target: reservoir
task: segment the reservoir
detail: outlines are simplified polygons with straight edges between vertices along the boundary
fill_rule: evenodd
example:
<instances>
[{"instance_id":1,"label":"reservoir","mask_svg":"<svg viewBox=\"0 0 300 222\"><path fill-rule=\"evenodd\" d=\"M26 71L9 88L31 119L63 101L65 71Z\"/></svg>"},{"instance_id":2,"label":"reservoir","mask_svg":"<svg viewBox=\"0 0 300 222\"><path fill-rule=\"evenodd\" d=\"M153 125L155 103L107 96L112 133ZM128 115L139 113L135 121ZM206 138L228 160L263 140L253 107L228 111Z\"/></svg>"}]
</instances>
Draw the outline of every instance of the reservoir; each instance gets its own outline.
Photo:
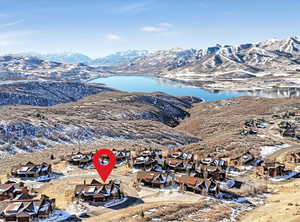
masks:
<instances>
[{"instance_id":1,"label":"reservoir","mask_svg":"<svg viewBox=\"0 0 300 222\"><path fill-rule=\"evenodd\" d=\"M112 76L94 79L90 82L96 83L100 83L104 84L108 87L123 91L132 92L163 92L175 96L193 96L202 98L206 101L213 101L236 97L245 96L255 96L273 98L285 97L300 96L300 88L278 88L262 90L236 91L218 91L220 90L211 91L199 88L180 82L166 79L158 78L154 76L148 75L115 75L117 76Z\"/></svg>"}]
</instances>

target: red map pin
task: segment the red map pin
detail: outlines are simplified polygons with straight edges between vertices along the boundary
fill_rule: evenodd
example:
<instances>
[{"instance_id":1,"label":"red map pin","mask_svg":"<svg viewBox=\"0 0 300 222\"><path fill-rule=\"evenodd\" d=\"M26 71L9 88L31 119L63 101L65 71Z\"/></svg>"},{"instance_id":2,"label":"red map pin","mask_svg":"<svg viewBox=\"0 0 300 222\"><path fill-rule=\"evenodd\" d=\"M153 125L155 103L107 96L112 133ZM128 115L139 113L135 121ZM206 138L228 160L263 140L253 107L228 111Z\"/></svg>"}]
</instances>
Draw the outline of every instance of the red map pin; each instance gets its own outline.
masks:
<instances>
[{"instance_id":1,"label":"red map pin","mask_svg":"<svg viewBox=\"0 0 300 222\"><path fill-rule=\"evenodd\" d=\"M109 176L116 163L116 161L115 156L111 150L105 149L101 149L97 151L96 152L93 157L93 163L99 175L105 184L106 179L109 177ZM108 164L104 164L106 165L100 163L100 157L103 156L110 158Z\"/></svg>"}]
</instances>

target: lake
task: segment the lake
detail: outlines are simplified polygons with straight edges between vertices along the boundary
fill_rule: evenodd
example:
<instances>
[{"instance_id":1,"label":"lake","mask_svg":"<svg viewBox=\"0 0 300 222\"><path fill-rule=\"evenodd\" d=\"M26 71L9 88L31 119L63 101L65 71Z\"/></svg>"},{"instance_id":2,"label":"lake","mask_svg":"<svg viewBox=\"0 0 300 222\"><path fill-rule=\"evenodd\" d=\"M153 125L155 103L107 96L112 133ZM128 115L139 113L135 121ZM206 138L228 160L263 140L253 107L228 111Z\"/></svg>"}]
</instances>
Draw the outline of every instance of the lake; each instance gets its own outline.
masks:
<instances>
[{"instance_id":1,"label":"lake","mask_svg":"<svg viewBox=\"0 0 300 222\"><path fill-rule=\"evenodd\" d=\"M195 87L179 82L171 80L163 79L152 76L123 75L121 76L111 76L92 80L91 82L96 83L100 83L104 84L108 87L123 91L132 92L164 92L176 96L193 96L202 98L206 101L212 101L242 96L251 96L270 97L275 98L280 97L299 96L300 92L300 89L294 88L278 89L258 90L239 92L241 91L210 91L203 89Z\"/></svg>"}]
</instances>

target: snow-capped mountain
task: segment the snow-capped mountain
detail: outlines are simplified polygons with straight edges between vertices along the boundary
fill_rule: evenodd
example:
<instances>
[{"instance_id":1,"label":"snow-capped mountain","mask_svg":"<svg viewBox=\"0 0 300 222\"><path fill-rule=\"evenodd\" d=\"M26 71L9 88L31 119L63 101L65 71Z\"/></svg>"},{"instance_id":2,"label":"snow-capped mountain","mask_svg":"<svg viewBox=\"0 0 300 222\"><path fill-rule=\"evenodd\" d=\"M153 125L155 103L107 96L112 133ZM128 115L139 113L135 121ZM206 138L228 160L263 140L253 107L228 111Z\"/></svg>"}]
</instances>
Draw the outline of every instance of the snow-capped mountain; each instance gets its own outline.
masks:
<instances>
[{"instance_id":1,"label":"snow-capped mountain","mask_svg":"<svg viewBox=\"0 0 300 222\"><path fill-rule=\"evenodd\" d=\"M32 52L26 52L18 54L16 55L23 56L27 56L36 57L40 59L69 64L73 64L82 63L87 65L100 66L112 66L119 65L124 63L128 63L133 60L139 58L146 56L152 53L150 52L152 51L144 50L126 50L128 51L118 52L114 53L110 55L94 59L91 58L86 55L79 53L52 53L44 54Z\"/></svg>"},{"instance_id":2,"label":"snow-capped mountain","mask_svg":"<svg viewBox=\"0 0 300 222\"><path fill-rule=\"evenodd\" d=\"M24 56L9 55L7 56L0 56L0 80L31 79L40 79L63 80L86 80L97 77L104 76L107 71L105 72L100 68L87 66L81 63L75 64L67 64L45 60L40 59L36 57Z\"/></svg>"},{"instance_id":3,"label":"snow-capped mountain","mask_svg":"<svg viewBox=\"0 0 300 222\"><path fill-rule=\"evenodd\" d=\"M148 73L154 73L162 75L169 78L184 80L195 80L200 79L204 76L220 76L228 78L230 77L239 78L252 77L280 72L281 73L298 73L300 69L300 39L297 37L292 37L284 40L272 40L250 44L243 44L235 46L225 45L224 46L218 45L204 49L197 50L193 49L175 49L159 51L148 56L136 59L129 63L119 67L119 72Z\"/></svg>"},{"instance_id":4,"label":"snow-capped mountain","mask_svg":"<svg viewBox=\"0 0 300 222\"><path fill-rule=\"evenodd\" d=\"M193 49L187 49L175 48L168 50L161 50L140 58L138 58L127 64L121 65L119 68L120 70L125 71L140 73L156 73L161 70L172 70L186 65L198 59L203 55L199 54L197 50Z\"/></svg>"},{"instance_id":5,"label":"snow-capped mountain","mask_svg":"<svg viewBox=\"0 0 300 222\"><path fill-rule=\"evenodd\" d=\"M32 52L23 52L25 53L20 53L19 55L36 57L44 60L48 60L51 61L64 63L69 64L76 64L78 63L91 64L93 60L89 57L83 54L79 53L50 53L44 54Z\"/></svg>"},{"instance_id":6,"label":"snow-capped mountain","mask_svg":"<svg viewBox=\"0 0 300 222\"><path fill-rule=\"evenodd\" d=\"M145 50L129 50L127 51L121 52L117 52L113 54L93 60L92 63L94 65L102 65L111 66L123 64L127 63L135 59L141 58L143 57L151 54L151 51Z\"/></svg>"}]
</instances>

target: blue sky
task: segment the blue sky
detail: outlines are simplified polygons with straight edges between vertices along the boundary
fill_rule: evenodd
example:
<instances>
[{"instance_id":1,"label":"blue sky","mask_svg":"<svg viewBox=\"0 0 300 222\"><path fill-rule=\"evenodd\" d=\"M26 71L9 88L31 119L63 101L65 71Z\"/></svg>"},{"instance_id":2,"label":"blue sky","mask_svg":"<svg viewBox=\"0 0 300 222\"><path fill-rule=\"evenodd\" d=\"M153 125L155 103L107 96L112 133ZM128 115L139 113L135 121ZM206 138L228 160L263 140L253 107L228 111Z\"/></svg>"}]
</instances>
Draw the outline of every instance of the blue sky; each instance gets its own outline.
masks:
<instances>
[{"instance_id":1,"label":"blue sky","mask_svg":"<svg viewBox=\"0 0 300 222\"><path fill-rule=\"evenodd\" d=\"M294 0L180 0L53 0L0 0L0 54L13 53L28 51L47 53L56 52L79 52L94 57L104 56L114 52L130 49L165 49L177 47L188 48L204 48L218 44L235 44L260 41L272 38L285 38L300 34L300 0Z\"/></svg>"}]
</instances>

